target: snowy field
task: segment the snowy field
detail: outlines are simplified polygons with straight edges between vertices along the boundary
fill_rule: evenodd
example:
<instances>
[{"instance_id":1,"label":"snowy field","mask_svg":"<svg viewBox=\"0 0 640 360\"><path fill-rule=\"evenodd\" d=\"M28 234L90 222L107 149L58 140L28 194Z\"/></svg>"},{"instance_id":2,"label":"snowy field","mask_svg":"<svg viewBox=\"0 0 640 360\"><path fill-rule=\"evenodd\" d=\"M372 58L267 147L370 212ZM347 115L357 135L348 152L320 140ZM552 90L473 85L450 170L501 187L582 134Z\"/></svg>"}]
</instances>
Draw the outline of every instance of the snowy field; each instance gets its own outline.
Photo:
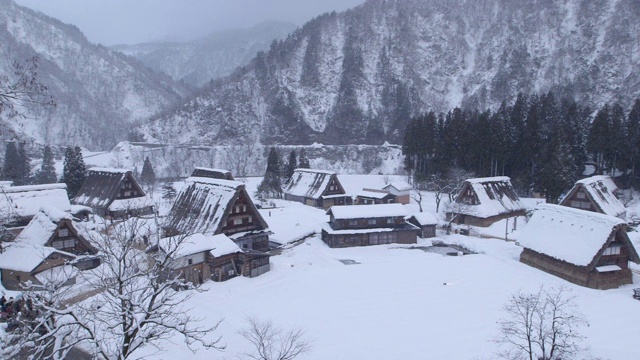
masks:
<instances>
[{"instance_id":1,"label":"snowy field","mask_svg":"<svg viewBox=\"0 0 640 360\"><path fill-rule=\"evenodd\" d=\"M202 350L193 355L177 338L175 344L164 344L166 352L154 354L153 358L174 359L239 359L247 350L247 342L237 333L244 328L249 317L272 321L277 325L285 327L303 327L312 341L312 351L299 359L495 359L496 345L492 340L500 336L496 322L504 315L501 309L511 294L519 290L532 293L541 287L567 286L591 324L582 330L590 347L590 358L624 360L639 359L640 302L631 298L633 285L606 291L583 288L517 262L521 249L512 242L444 234L439 231L437 240L465 246L479 254L452 257L427 252L404 245L387 245L342 249L329 249L315 234L296 246L288 245L282 254L271 258L272 271L256 278L235 278L223 283L208 282L203 286L207 291L193 297L186 305L209 323L224 319L215 335L221 336L227 347L224 351ZM260 210L273 231L273 240L288 243L317 231L321 221L328 221L324 211L278 199L275 208ZM363 187L383 186L386 179L382 176L339 176L348 192L356 192ZM428 211L436 210L432 194L426 194L423 206ZM256 178L249 178L246 185L251 195L260 180ZM504 234L504 224L497 224L494 232ZM352 260L353 265L345 265L341 260ZM417 246L432 244L423 240ZM411 208L417 211L417 204L410 204ZM640 278L634 278L637 288Z\"/></svg>"}]
</instances>

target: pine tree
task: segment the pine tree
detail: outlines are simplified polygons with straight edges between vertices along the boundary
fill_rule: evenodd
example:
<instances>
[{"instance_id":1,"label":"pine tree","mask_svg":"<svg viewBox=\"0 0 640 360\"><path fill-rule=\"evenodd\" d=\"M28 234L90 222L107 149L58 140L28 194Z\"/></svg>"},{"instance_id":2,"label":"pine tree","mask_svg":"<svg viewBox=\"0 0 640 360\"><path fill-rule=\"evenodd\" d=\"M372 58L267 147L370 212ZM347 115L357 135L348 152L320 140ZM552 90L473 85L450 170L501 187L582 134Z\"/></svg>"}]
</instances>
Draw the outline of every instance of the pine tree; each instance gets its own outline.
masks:
<instances>
[{"instance_id":1,"label":"pine tree","mask_svg":"<svg viewBox=\"0 0 640 360\"><path fill-rule=\"evenodd\" d=\"M310 163L308 157L307 159L305 148L301 148L298 160L298 168L306 168L306 169L310 168Z\"/></svg>"},{"instance_id":2,"label":"pine tree","mask_svg":"<svg viewBox=\"0 0 640 360\"><path fill-rule=\"evenodd\" d=\"M285 168L285 178L287 182L291 177L293 175L294 171L297 167L297 162L295 150L291 150L290 154L289 155L287 166Z\"/></svg>"},{"instance_id":3,"label":"pine tree","mask_svg":"<svg viewBox=\"0 0 640 360\"><path fill-rule=\"evenodd\" d=\"M267 166L263 180L259 186L257 190L260 195L261 193L263 197L279 197L282 193L280 178L280 170L279 157L276 149L272 147L270 150L267 161Z\"/></svg>"},{"instance_id":4,"label":"pine tree","mask_svg":"<svg viewBox=\"0 0 640 360\"><path fill-rule=\"evenodd\" d=\"M40 170L36 173L35 177L36 183L41 184L48 184L57 182L57 178L55 170L55 164L52 151L50 146L46 145L43 150L43 159Z\"/></svg>"},{"instance_id":5,"label":"pine tree","mask_svg":"<svg viewBox=\"0 0 640 360\"><path fill-rule=\"evenodd\" d=\"M31 183L30 159L27 153L25 143L20 143L18 147L18 169L17 178L15 184L18 185L27 185Z\"/></svg>"},{"instance_id":6,"label":"pine tree","mask_svg":"<svg viewBox=\"0 0 640 360\"><path fill-rule=\"evenodd\" d=\"M149 157L146 157L143 166L140 176L142 183L148 186L152 186L155 182L156 177L151 163Z\"/></svg>"},{"instance_id":7,"label":"pine tree","mask_svg":"<svg viewBox=\"0 0 640 360\"><path fill-rule=\"evenodd\" d=\"M65 155L63 171L63 176L61 181L67 184L67 191L70 198L74 198L85 180L86 174L86 168L80 147L76 146L74 150L69 146L65 151Z\"/></svg>"},{"instance_id":8,"label":"pine tree","mask_svg":"<svg viewBox=\"0 0 640 360\"><path fill-rule=\"evenodd\" d=\"M19 175L18 164L19 157L17 148L15 142L7 142L5 152L5 157L3 165L3 170L2 172L3 176L3 180L7 180L15 182Z\"/></svg>"},{"instance_id":9,"label":"pine tree","mask_svg":"<svg viewBox=\"0 0 640 360\"><path fill-rule=\"evenodd\" d=\"M635 187L638 183L638 177L640 170L640 99L637 99L627 117L625 126L628 152L628 168L630 168L632 174L631 185Z\"/></svg>"},{"instance_id":10,"label":"pine tree","mask_svg":"<svg viewBox=\"0 0 640 360\"><path fill-rule=\"evenodd\" d=\"M611 123L609 105L604 105L602 109L599 110L594 119L591 126L587 141L587 149L592 155L596 162L596 167L601 175L607 166L607 151L608 147L607 143L609 139L611 131Z\"/></svg>"}]
</instances>

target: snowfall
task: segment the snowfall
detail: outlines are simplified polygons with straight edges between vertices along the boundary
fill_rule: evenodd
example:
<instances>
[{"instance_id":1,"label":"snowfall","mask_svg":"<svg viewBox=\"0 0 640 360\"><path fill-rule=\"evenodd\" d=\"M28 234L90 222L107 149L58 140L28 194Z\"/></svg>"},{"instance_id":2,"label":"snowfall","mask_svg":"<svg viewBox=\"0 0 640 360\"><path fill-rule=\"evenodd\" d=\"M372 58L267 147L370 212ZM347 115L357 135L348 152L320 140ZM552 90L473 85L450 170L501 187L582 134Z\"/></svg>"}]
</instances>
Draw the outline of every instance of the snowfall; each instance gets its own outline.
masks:
<instances>
[{"instance_id":1,"label":"snowfall","mask_svg":"<svg viewBox=\"0 0 640 360\"><path fill-rule=\"evenodd\" d=\"M296 359L495 359L498 348L495 341L500 335L497 322L506 316L502 307L516 291L534 292L540 289L563 286L569 290L591 325L581 329L589 349L588 358L623 360L640 359L640 302L632 298L632 289L640 286L640 276L634 274L634 284L611 290L594 290L577 286L519 262L520 247L514 242L526 224L523 217L517 221L517 229L513 231L513 223L499 222L487 229L471 231L472 236L447 235L439 229L436 239L420 240L416 246L395 244L341 249L330 249L320 239L319 230L328 219L323 210L284 200L274 200L260 210L273 233L271 240L284 244L282 253L271 257L271 271L255 278L238 277L222 283L208 281L202 285L204 292L195 294L185 305L194 315L203 319L203 323L212 325L222 319L221 325L211 338L220 337L226 347L223 351L201 349L193 354L177 335L173 342L161 343L162 351L149 347L136 355L159 359L240 359L250 350L249 343L238 333L247 327L248 318L269 321L284 329L303 328L311 342L311 351ZM338 177L348 194L354 194L365 188L381 188L387 181L402 180L399 176L347 175ZM423 250L435 242L460 245L476 253L462 256L451 256ZM423 210L435 212L433 193L424 193ZM261 178L246 178L247 189L252 195ZM536 206L537 199L523 199L528 206ZM418 212L418 205L414 202L408 206L411 212ZM160 198L159 188L154 196ZM164 204L163 213L170 204ZM509 233L505 241L505 228ZM632 238L638 243L636 233Z\"/></svg>"}]
</instances>

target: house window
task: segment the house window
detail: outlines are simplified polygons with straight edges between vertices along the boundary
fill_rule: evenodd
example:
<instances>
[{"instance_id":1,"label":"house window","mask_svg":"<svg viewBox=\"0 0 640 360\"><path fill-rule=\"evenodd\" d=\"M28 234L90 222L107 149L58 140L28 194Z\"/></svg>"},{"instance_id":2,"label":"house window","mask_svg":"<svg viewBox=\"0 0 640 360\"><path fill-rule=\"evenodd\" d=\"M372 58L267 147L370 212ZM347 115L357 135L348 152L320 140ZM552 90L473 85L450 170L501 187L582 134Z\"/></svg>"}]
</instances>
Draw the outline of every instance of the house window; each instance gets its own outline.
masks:
<instances>
[{"instance_id":1,"label":"house window","mask_svg":"<svg viewBox=\"0 0 640 360\"><path fill-rule=\"evenodd\" d=\"M619 255L621 252L621 246L617 246L613 245L615 246L610 246L604 250L603 255Z\"/></svg>"},{"instance_id":2,"label":"house window","mask_svg":"<svg viewBox=\"0 0 640 360\"><path fill-rule=\"evenodd\" d=\"M76 239L71 238L73 239L60 240L52 241L51 246L56 249L58 250L65 249L75 248L76 244Z\"/></svg>"},{"instance_id":3,"label":"house window","mask_svg":"<svg viewBox=\"0 0 640 360\"><path fill-rule=\"evenodd\" d=\"M586 197L585 193L581 191L579 191L576 196L579 199L585 199Z\"/></svg>"},{"instance_id":4,"label":"house window","mask_svg":"<svg viewBox=\"0 0 640 360\"><path fill-rule=\"evenodd\" d=\"M352 226L356 226L358 224L357 220L349 220L349 225Z\"/></svg>"},{"instance_id":5,"label":"house window","mask_svg":"<svg viewBox=\"0 0 640 360\"><path fill-rule=\"evenodd\" d=\"M387 224L393 224L395 223L393 218L387 218L386 221Z\"/></svg>"},{"instance_id":6,"label":"house window","mask_svg":"<svg viewBox=\"0 0 640 360\"><path fill-rule=\"evenodd\" d=\"M124 196L127 197L131 196L131 191L125 191Z\"/></svg>"},{"instance_id":7,"label":"house window","mask_svg":"<svg viewBox=\"0 0 640 360\"><path fill-rule=\"evenodd\" d=\"M250 216L246 219L248 219L248 223L252 223L253 221L252 216Z\"/></svg>"},{"instance_id":8,"label":"house window","mask_svg":"<svg viewBox=\"0 0 640 360\"><path fill-rule=\"evenodd\" d=\"M237 218L233 219L233 224L236 225L241 225L243 221L242 222L242 218Z\"/></svg>"},{"instance_id":9,"label":"house window","mask_svg":"<svg viewBox=\"0 0 640 360\"><path fill-rule=\"evenodd\" d=\"M366 221L368 222L367 223L370 225L376 225L376 219L370 219Z\"/></svg>"},{"instance_id":10,"label":"house window","mask_svg":"<svg viewBox=\"0 0 640 360\"><path fill-rule=\"evenodd\" d=\"M58 230L58 237L65 237L69 236L69 230L66 228L62 228Z\"/></svg>"},{"instance_id":11,"label":"house window","mask_svg":"<svg viewBox=\"0 0 640 360\"><path fill-rule=\"evenodd\" d=\"M193 263L193 259L188 259L188 265L192 265Z\"/></svg>"}]
</instances>

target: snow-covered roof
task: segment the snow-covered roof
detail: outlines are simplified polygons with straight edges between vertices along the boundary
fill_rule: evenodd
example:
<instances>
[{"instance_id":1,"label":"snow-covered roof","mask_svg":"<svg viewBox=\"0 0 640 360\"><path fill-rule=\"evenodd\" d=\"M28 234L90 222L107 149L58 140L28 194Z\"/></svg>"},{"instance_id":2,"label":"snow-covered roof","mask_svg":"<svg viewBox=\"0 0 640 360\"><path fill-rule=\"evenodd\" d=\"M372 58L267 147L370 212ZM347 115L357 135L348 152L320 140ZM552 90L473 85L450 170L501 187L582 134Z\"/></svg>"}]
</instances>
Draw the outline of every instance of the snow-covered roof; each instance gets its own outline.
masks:
<instances>
[{"instance_id":1,"label":"snow-covered roof","mask_svg":"<svg viewBox=\"0 0 640 360\"><path fill-rule=\"evenodd\" d=\"M332 215L336 220L345 219L378 218L395 217L407 217L407 211L403 204L394 203L392 204L358 205L332 206L326 213Z\"/></svg>"},{"instance_id":2,"label":"snow-covered roof","mask_svg":"<svg viewBox=\"0 0 640 360\"><path fill-rule=\"evenodd\" d=\"M390 195L388 192L374 191L364 189L358 193L357 196L359 197L363 197L377 199L382 199Z\"/></svg>"},{"instance_id":3,"label":"snow-covered roof","mask_svg":"<svg viewBox=\"0 0 640 360\"><path fill-rule=\"evenodd\" d=\"M74 204L84 205L93 208L106 209L116 199L124 181L128 178L132 185L132 189L136 190L142 198L145 196L145 192L134 177L130 170L109 168L91 168L88 172L87 176L76 196L73 200Z\"/></svg>"},{"instance_id":4,"label":"snow-covered roof","mask_svg":"<svg viewBox=\"0 0 640 360\"><path fill-rule=\"evenodd\" d=\"M335 172L321 170L307 169L296 169L293 174L284 191L286 193L292 195L316 199L320 198L327 188L331 179L335 176Z\"/></svg>"},{"instance_id":5,"label":"snow-covered roof","mask_svg":"<svg viewBox=\"0 0 640 360\"><path fill-rule=\"evenodd\" d=\"M416 220L418 224L423 225L437 225L438 221L437 217L433 214L429 212L419 212L407 217L407 219L412 218Z\"/></svg>"},{"instance_id":6,"label":"snow-covered roof","mask_svg":"<svg viewBox=\"0 0 640 360\"><path fill-rule=\"evenodd\" d=\"M521 202L510 182L510 177L500 176L498 177L491 177L467 179L466 181L473 190L478 199L478 204L465 206L460 212L462 214L485 218L502 214L525 210L526 208Z\"/></svg>"},{"instance_id":7,"label":"snow-covered roof","mask_svg":"<svg viewBox=\"0 0 640 360\"><path fill-rule=\"evenodd\" d=\"M602 213L613 216L620 216L626 213L626 209L622 203L617 198L614 193L618 189L611 177L603 175L597 175L577 181L575 186L569 192L565 198L561 201L561 205L570 206L569 201L573 194L581 188L585 190Z\"/></svg>"},{"instance_id":8,"label":"snow-covered roof","mask_svg":"<svg viewBox=\"0 0 640 360\"><path fill-rule=\"evenodd\" d=\"M609 239L617 226L624 224L621 219L611 216L593 212L576 209L559 205L541 204L536 209L528 223L518 238L519 245L532 250L575 265L584 266L589 265L600 250Z\"/></svg>"},{"instance_id":9,"label":"snow-covered roof","mask_svg":"<svg viewBox=\"0 0 640 360\"><path fill-rule=\"evenodd\" d=\"M138 197L125 199L116 199L110 204L108 209L111 211L123 211L135 209L141 209L146 207L153 206L153 201L147 196Z\"/></svg>"},{"instance_id":10,"label":"snow-covered roof","mask_svg":"<svg viewBox=\"0 0 640 360\"><path fill-rule=\"evenodd\" d=\"M321 225L322 229L326 231L328 234L335 235L361 234L375 233L386 232L391 232L395 230L394 228L379 228L357 229L341 229L337 230L332 228L329 223L322 223Z\"/></svg>"},{"instance_id":11,"label":"snow-covered roof","mask_svg":"<svg viewBox=\"0 0 640 360\"><path fill-rule=\"evenodd\" d=\"M0 188L4 188L13 186L13 181L0 181Z\"/></svg>"},{"instance_id":12,"label":"snow-covered roof","mask_svg":"<svg viewBox=\"0 0 640 360\"><path fill-rule=\"evenodd\" d=\"M14 243L5 247L2 253L0 253L0 268L25 272L31 272L36 268L47 258L52 254L57 252L63 254L73 257L73 255L48 247Z\"/></svg>"},{"instance_id":13,"label":"snow-covered roof","mask_svg":"<svg viewBox=\"0 0 640 360\"><path fill-rule=\"evenodd\" d=\"M37 274L35 274L35 278L39 281L44 284L51 283L58 284L65 283L72 279L76 277L79 271L75 266L69 265L62 265L42 271Z\"/></svg>"},{"instance_id":14,"label":"snow-covered roof","mask_svg":"<svg viewBox=\"0 0 640 360\"><path fill-rule=\"evenodd\" d=\"M391 187L395 188L398 191L408 191L412 189L411 185L404 181L397 180L390 183L384 187L382 188L385 189Z\"/></svg>"},{"instance_id":15,"label":"snow-covered roof","mask_svg":"<svg viewBox=\"0 0 640 360\"><path fill-rule=\"evenodd\" d=\"M16 237L15 242L25 244L44 246L51 236L53 232L58 226L58 222L64 219L68 220L72 220L71 215L63 211L51 206L43 206L40 210L18 236Z\"/></svg>"},{"instance_id":16,"label":"snow-covered roof","mask_svg":"<svg viewBox=\"0 0 640 360\"><path fill-rule=\"evenodd\" d=\"M218 257L230 254L237 253L242 251L238 245L232 240L224 234L220 234L211 237L216 247L209 252L215 257Z\"/></svg>"},{"instance_id":17,"label":"snow-covered roof","mask_svg":"<svg viewBox=\"0 0 640 360\"><path fill-rule=\"evenodd\" d=\"M230 171L225 169L210 168L202 167L196 167L192 173L191 177L199 177L214 178L230 180L234 180L234 179Z\"/></svg>"},{"instance_id":18,"label":"snow-covered roof","mask_svg":"<svg viewBox=\"0 0 640 360\"><path fill-rule=\"evenodd\" d=\"M66 189L66 184L47 184L45 185L40 185L18 186L3 188L0 194L0 214L11 217L30 217L35 215L43 204L48 204L64 211L69 211L71 206L68 197Z\"/></svg>"},{"instance_id":19,"label":"snow-covered roof","mask_svg":"<svg viewBox=\"0 0 640 360\"><path fill-rule=\"evenodd\" d=\"M168 228L181 233L192 233L215 234L221 227L221 221L225 214L226 210L240 189L244 189L244 184L240 182L220 179L197 177L191 177L185 180L185 184L178 194L174 203L167 217L168 221Z\"/></svg>"}]
</instances>

